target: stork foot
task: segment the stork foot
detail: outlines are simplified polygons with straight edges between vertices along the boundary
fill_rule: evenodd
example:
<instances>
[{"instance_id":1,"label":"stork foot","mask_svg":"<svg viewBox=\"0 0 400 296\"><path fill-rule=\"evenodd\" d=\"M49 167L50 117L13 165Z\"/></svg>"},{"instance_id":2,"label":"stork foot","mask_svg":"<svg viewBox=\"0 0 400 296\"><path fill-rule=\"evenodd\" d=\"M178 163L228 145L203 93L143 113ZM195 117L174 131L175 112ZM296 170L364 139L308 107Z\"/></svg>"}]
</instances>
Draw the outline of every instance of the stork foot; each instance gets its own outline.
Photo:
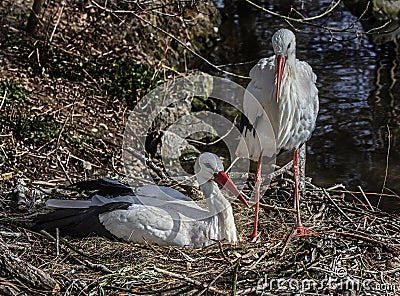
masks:
<instances>
[{"instance_id":1,"label":"stork foot","mask_svg":"<svg viewBox=\"0 0 400 296\"><path fill-rule=\"evenodd\" d=\"M315 232L307 228L300 224L295 226L286 240L285 246L287 246L292 238L296 236L304 237L306 235L310 234L314 234Z\"/></svg>"},{"instance_id":2,"label":"stork foot","mask_svg":"<svg viewBox=\"0 0 400 296\"><path fill-rule=\"evenodd\" d=\"M250 242L254 243L257 242L260 236L260 233L259 233L257 231L253 232L250 236Z\"/></svg>"}]
</instances>

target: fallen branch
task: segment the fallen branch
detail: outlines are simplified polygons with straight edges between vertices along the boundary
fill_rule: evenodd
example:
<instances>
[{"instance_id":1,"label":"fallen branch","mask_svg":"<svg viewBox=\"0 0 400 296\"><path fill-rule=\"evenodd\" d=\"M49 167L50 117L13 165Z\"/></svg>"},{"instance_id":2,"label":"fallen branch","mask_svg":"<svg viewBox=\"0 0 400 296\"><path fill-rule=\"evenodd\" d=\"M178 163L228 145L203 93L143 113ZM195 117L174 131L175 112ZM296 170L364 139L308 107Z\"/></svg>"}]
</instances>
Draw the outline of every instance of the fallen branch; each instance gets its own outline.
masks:
<instances>
[{"instance_id":1,"label":"fallen branch","mask_svg":"<svg viewBox=\"0 0 400 296\"><path fill-rule=\"evenodd\" d=\"M342 210L330 196L328 192L323 188L322 189L324 194L330 201L335 207L349 222L353 222L351 218Z\"/></svg>"},{"instance_id":2,"label":"fallen branch","mask_svg":"<svg viewBox=\"0 0 400 296\"><path fill-rule=\"evenodd\" d=\"M155 267L154 266L154 270L157 272L176 278L184 281L190 284L196 285L206 289L211 292L223 295L229 295L229 292L224 291L208 285L208 284L189 278L185 276L162 269Z\"/></svg>"},{"instance_id":3,"label":"fallen branch","mask_svg":"<svg viewBox=\"0 0 400 296\"><path fill-rule=\"evenodd\" d=\"M91 262L87 260L83 261L85 262L86 266L95 271L100 271L108 274L112 274L115 272L111 270L104 265L102 264L96 264Z\"/></svg>"},{"instance_id":4,"label":"fallen branch","mask_svg":"<svg viewBox=\"0 0 400 296\"><path fill-rule=\"evenodd\" d=\"M3 277L14 278L19 280L26 285L29 290L34 289L41 289L46 290L45 292L51 294L57 293L60 291L60 287L56 280L55 280L48 274L42 270L34 266L29 263L24 261L16 255L11 252L4 243L0 237L0 275Z\"/></svg>"}]
</instances>

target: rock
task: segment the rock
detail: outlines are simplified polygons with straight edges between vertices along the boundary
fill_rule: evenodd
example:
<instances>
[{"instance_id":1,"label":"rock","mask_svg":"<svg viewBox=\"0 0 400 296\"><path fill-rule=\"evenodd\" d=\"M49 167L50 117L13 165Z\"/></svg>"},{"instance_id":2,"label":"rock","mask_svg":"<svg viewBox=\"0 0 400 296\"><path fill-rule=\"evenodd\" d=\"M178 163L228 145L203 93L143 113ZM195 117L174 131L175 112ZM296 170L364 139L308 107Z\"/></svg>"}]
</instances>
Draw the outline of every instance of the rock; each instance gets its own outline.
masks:
<instances>
[{"instance_id":1,"label":"rock","mask_svg":"<svg viewBox=\"0 0 400 296\"><path fill-rule=\"evenodd\" d=\"M345 0L344 3L351 13L360 18L364 31L369 33L368 36L372 43L379 45L400 39L400 0L387 1L385 0L375 0L371 1L367 0Z\"/></svg>"}]
</instances>

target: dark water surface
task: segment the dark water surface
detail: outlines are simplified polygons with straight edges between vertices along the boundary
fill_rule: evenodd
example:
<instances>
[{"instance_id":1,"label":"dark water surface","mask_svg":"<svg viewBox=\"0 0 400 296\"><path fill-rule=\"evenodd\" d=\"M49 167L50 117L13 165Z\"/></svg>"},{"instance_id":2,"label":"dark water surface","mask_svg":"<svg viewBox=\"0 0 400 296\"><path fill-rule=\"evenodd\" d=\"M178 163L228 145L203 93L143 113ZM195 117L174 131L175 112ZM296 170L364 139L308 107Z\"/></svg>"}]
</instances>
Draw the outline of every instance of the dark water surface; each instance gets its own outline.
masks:
<instances>
[{"instance_id":1,"label":"dark water surface","mask_svg":"<svg viewBox=\"0 0 400 296\"><path fill-rule=\"evenodd\" d=\"M342 183L349 189L357 190L359 185L366 191L380 192L385 185L385 193L400 194L400 61L399 48L393 45L374 46L364 37L360 40L352 33L336 33L332 34L321 28L295 24L297 41L297 58L307 61L313 68L318 77L318 83L320 102L320 110L317 122L317 127L308 143L307 173L316 185L325 186ZM235 2L221 0L216 3L223 13L224 21L221 28L223 39L211 49L208 57L211 62L218 65L227 65L224 70L248 76L249 69L261 58L272 56L271 35L281 27L291 28L284 21L265 13L243 1ZM357 19L343 7L339 7L336 13L325 19L324 25L334 27L345 27ZM303 12L310 16L316 15L326 9L331 1L296 1L306 7ZM284 1L269 1L262 6L287 15L288 7ZM381 201L381 207L390 210L400 210L400 198L392 197ZM246 87L249 80L235 78L225 75ZM355 25L362 31L362 25L356 21Z\"/></svg>"}]
</instances>

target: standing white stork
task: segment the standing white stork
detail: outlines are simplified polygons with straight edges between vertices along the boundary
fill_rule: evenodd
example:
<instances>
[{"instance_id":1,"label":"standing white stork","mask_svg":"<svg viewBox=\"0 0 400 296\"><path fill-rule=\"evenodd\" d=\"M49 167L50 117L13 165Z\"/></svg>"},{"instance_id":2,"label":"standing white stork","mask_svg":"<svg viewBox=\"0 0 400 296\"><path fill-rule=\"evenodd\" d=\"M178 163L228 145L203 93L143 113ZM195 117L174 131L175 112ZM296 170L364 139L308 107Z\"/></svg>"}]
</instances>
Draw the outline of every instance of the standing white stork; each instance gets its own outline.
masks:
<instances>
[{"instance_id":1,"label":"standing white stork","mask_svg":"<svg viewBox=\"0 0 400 296\"><path fill-rule=\"evenodd\" d=\"M229 190L245 204L249 205L237 188L224 172L222 163L219 157L211 153L202 153L196 161L196 175L201 189L205 195L208 209L202 208L187 196L171 188L154 186L147 186L139 187L134 191L137 195L121 195L114 200L98 194L89 201L68 201L50 200L47 205L59 209L38 217L33 230L40 230L53 231L58 227L62 235L86 236L94 233L103 236L141 243L145 241L162 245L169 245L193 247L199 247L211 244L215 240L237 241L237 233L231 206L218 187L217 183ZM124 192L124 188L120 189Z\"/></svg>"},{"instance_id":2,"label":"standing white stork","mask_svg":"<svg viewBox=\"0 0 400 296\"><path fill-rule=\"evenodd\" d=\"M248 157L256 162L261 154L270 156L283 150L294 150L293 170L295 185L295 193L296 225L288 240L298 234L303 235L310 231L301 224L299 201L299 169L298 154L299 148L305 149L305 142L310 138L315 126L319 108L318 91L316 84L317 78L309 64L295 58L296 44L295 35L290 30L280 29L272 36L272 44L275 55L271 57L261 59L250 71L251 80L243 99L243 107L246 118L243 133L244 138L240 142L236 152L237 157ZM261 147L268 147L262 140L269 122L271 124L275 135L277 151L265 151ZM259 110L252 100L251 95L255 97L263 107L265 112ZM255 228L253 235L257 233Z\"/></svg>"}]
</instances>

